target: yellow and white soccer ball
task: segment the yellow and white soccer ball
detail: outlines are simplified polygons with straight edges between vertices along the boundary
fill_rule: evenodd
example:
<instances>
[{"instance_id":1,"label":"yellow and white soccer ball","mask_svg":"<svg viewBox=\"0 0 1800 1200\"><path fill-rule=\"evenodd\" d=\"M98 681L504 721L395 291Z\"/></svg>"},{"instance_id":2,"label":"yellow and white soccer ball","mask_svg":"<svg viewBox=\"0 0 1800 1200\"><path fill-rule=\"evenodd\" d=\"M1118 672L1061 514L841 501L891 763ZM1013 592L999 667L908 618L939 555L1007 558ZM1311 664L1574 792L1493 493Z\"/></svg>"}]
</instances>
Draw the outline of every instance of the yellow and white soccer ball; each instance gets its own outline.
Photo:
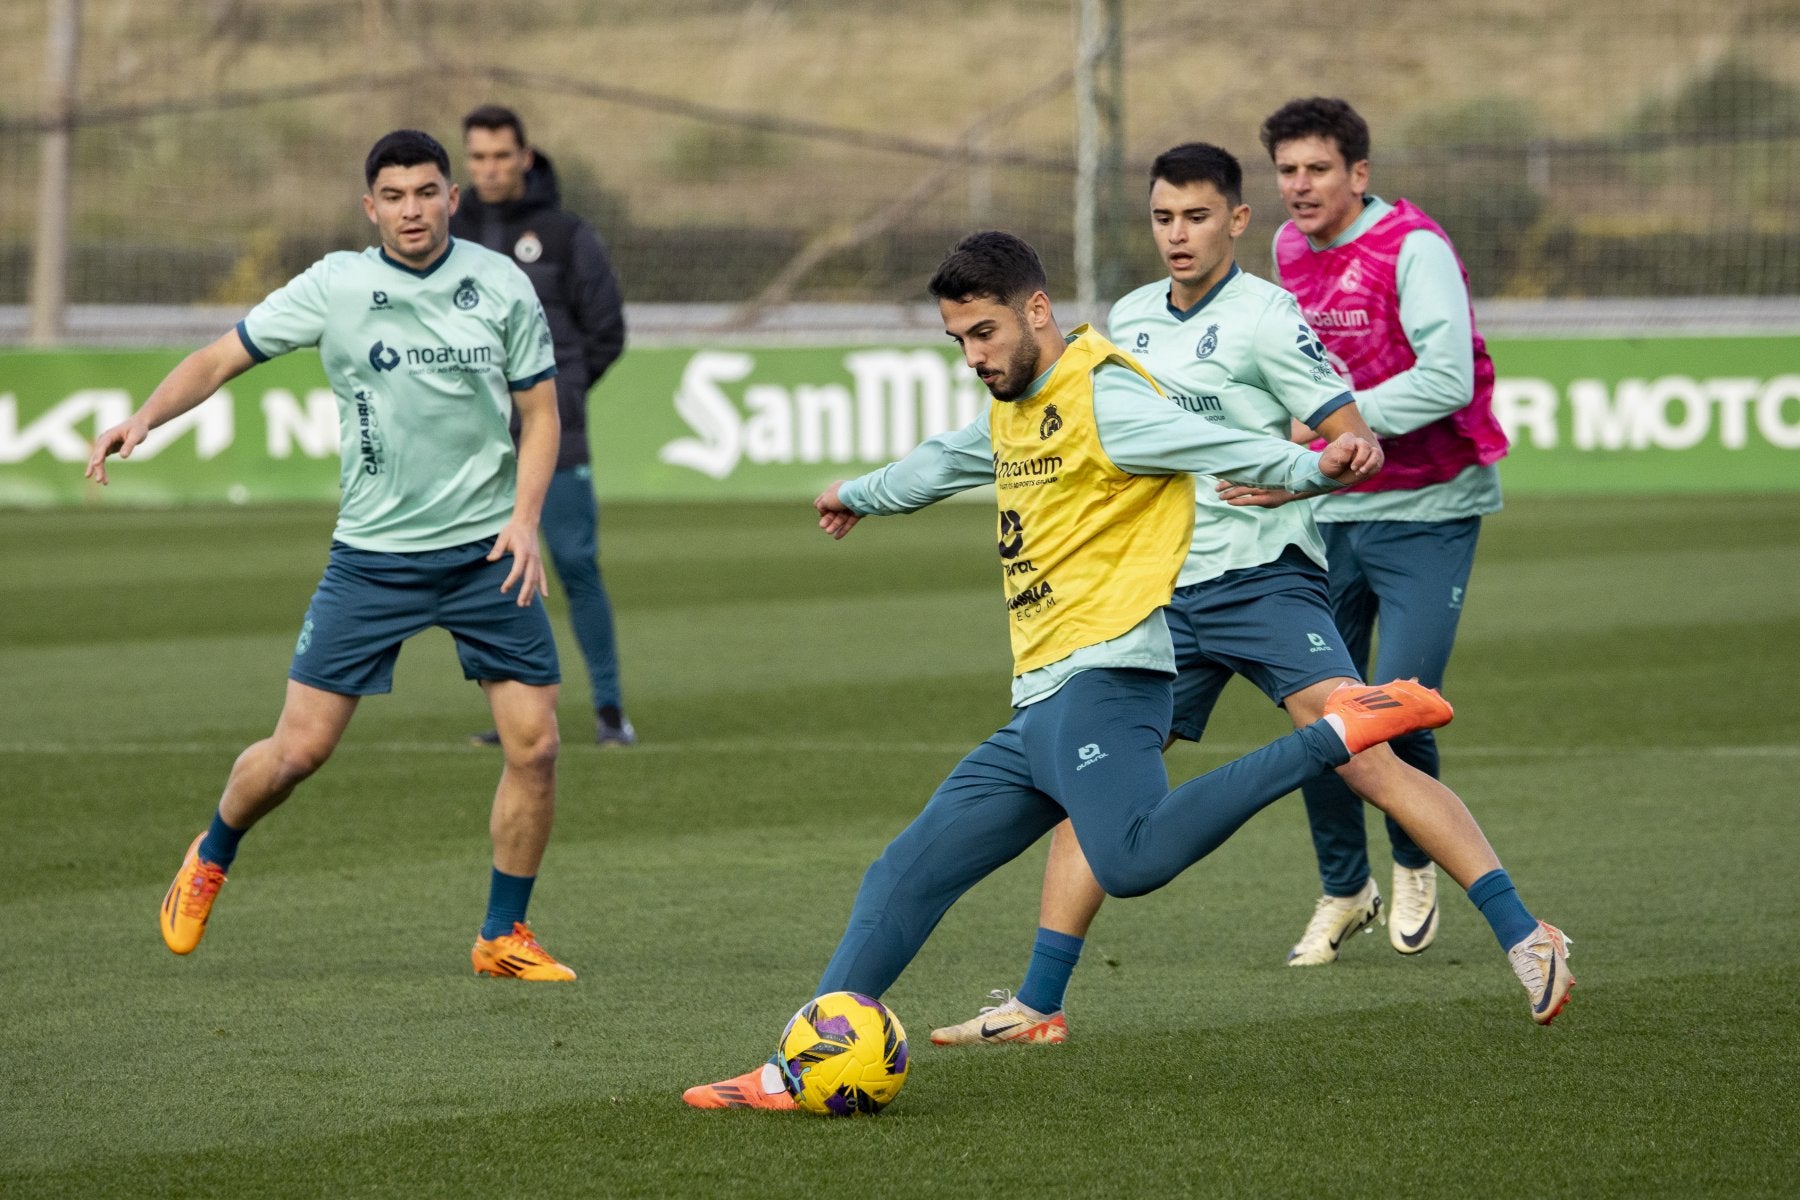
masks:
<instances>
[{"instance_id":1,"label":"yellow and white soccer ball","mask_svg":"<svg viewBox=\"0 0 1800 1200\"><path fill-rule=\"evenodd\" d=\"M910 1062L905 1031L896 1016L878 1000L853 992L841 991L819 996L802 1007L785 1027L778 1044L778 1062L785 1088L802 1109L821 1114L844 1116L876 1113L896 1097L906 1078Z\"/></svg>"}]
</instances>

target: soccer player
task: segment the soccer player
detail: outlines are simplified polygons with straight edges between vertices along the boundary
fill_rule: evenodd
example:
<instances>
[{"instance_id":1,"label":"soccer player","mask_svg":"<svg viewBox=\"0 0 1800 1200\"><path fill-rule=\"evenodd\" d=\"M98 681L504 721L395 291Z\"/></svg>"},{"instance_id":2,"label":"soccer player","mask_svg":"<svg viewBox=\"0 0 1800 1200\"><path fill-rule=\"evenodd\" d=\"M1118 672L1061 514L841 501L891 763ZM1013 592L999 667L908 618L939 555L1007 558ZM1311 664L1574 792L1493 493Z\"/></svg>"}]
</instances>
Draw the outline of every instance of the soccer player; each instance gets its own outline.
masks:
<instances>
[{"instance_id":1,"label":"soccer player","mask_svg":"<svg viewBox=\"0 0 1800 1200\"><path fill-rule=\"evenodd\" d=\"M185 955L196 949L244 834L328 760L364 695L388 692L402 642L434 624L453 634L466 678L480 682L500 734L504 764L492 811L493 865L487 914L471 953L476 973L538 981L574 980L576 974L542 948L525 922L526 907L551 828L555 797L557 657L542 599L545 581L538 545L539 514L557 455L558 431L550 331L528 280L507 258L448 236L458 197L444 148L426 133L403 129L380 138L366 157L364 210L378 232L380 247L327 255L256 306L231 332L182 360L129 419L99 435L86 470L104 485L108 455L128 458L151 430L197 405L254 364L304 346L317 346L339 406L342 501L325 572L301 625L277 727L237 758L209 827L193 841L161 907L160 930L171 952ZM515 406L522 422L516 449L507 422Z\"/></svg>"},{"instance_id":2,"label":"soccer player","mask_svg":"<svg viewBox=\"0 0 1800 1200\"><path fill-rule=\"evenodd\" d=\"M1315 98L1292 101L1269 116L1260 130L1290 219L1275 234L1274 255L1280 283L1294 294L1340 371L1349 378L1365 420L1384 440L1387 461L1381 476L1313 505L1327 551L1334 618L1356 663L1368 667L1373 633L1380 632L1373 670L1414 676L1441 687L1464 602L1482 517L1502 508L1497 464L1508 442L1490 407L1494 369L1474 322L1466 273L1445 231L1409 202L1388 203L1368 193L1370 138L1365 121L1342 99ZM1380 899L1370 871L1362 803L1343 779L1324 774L1303 788L1323 889L1301 946L1319 947L1365 921ZM1390 818L1396 947L1423 913L1431 918L1418 935L1428 940L1437 916L1432 856ZM1392 747L1401 759L1434 779L1440 771L1436 740L1421 730ZM1280 498L1237 492L1238 503L1278 502Z\"/></svg>"},{"instance_id":3,"label":"soccer player","mask_svg":"<svg viewBox=\"0 0 1800 1200\"><path fill-rule=\"evenodd\" d=\"M1220 426L1168 403L1138 365L1085 325L1065 339L1056 326L1041 264L1030 246L1009 234L990 232L965 237L930 280L947 331L995 399L985 414L963 429L930 439L898 462L830 488L815 501L823 530L842 538L863 516L909 512L977 485L997 485L999 550L1014 659L1013 720L966 756L863 878L845 932L816 990L881 995L911 960L943 914L958 896L1070 816L1101 885L1112 895L1138 895L1161 887L1299 781L1405 730L1448 722L1451 710L1436 693L1408 682L1336 692L1321 720L1169 792L1161 755L1170 720L1173 653L1163 611L1189 546L1196 470L1248 482L1281 479L1288 490L1318 491L1365 478L1375 462L1375 446L1347 433L1315 456L1268 435ZM774 1062L736 1078L687 1090L683 1100L695 1107L793 1108Z\"/></svg>"},{"instance_id":4,"label":"soccer player","mask_svg":"<svg viewBox=\"0 0 1800 1200\"><path fill-rule=\"evenodd\" d=\"M598 566L598 509L594 493L587 423L588 393L623 352L626 333L620 292L604 243L584 220L561 208L555 171L549 158L527 141L523 122L511 108L484 104L463 117L465 159L472 186L451 218L452 235L510 256L531 280L552 331L558 370L555 382L561 429L560 450L542 512L542 531L549 558L568 600L569 618L589 676L597 743L608 746L633 746L637 735L622 706L613 612ZM498 745L498 733L491 730L474 736L478 744Z\"/></svg>"},{"instance_id":5,"label":"soccer player","mask_svg":"<svg viewBox=\"0 0 1800 1200\"><path fill-rule=\"evenodd\" d=\"M1152 166L1149 200L1151 232L1169 275L1124 296L1113 307L1108 324L1176 403L1217 422L1282 437L1296 420L1330 438L1345 433L1374 438L1289 292L1239 270L1234 247L1252 215L1241 199L1242 169L1235 157L1213 144L1192 143L1162 153ZM1361 679L1333 624L1327 591L1324 547L1307 503L1268 508L1230 506L1205 478L1199 482L1192 542L1167 613L1176 653L1174 737L1198 741L1223 688L1235 673L1249 679L1301 727L1318 719L1335 688ZM932 1031L937 1044L1056 1044L1069 1036L1062 998L1093 918L1104 899L1066 822L1053 833L1035 945L1019 990L965 1022ZM1519 946L1552 938L1527 912L1482 834L1456 795L1377 745L1336 770L1352 789L1389 807L1400 796L1447 827L1445 868L1478 899L1516 970L1531 960ZM1316 946L1304 939L1287 956L1291 966L1334 961L1341 942L1360 925L1335 929ZM1409 954L1425 948L1436 923L1422 913L1395 944ZM1548 1021L1555 1004L1538 1009L1541 990L1526 982L1535 1020Z\"/></svg>"}]
</instances>

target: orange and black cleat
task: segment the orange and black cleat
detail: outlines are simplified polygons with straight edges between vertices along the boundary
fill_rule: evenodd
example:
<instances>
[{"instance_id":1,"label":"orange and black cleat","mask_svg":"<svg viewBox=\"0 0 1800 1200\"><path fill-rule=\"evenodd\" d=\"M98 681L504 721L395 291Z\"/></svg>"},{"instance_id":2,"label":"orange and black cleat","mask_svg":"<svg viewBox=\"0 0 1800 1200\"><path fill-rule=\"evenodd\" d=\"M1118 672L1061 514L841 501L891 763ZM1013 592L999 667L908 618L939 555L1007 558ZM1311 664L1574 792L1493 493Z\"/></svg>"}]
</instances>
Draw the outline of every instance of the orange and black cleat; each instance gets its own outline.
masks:
<instances>
[{"instance_id":1,"label":"orange and black cleat","mask_svg":"<svg viewBox=\"0 0 1800 1200\"><path fill-rule=\"evenodd\" d=\"M223 868L198 856L199 847L205 834L201 834L194 839L174 880L167 891L160 912L160 925L163 938L170 951L185 956L195 949L203 936L213 903L227 876Z\"/></svg>"},{"instance_id":2,"label":"orange and black cleat","mask_svg":"<svg viewBox=\"0 0 1800 1200\"><path fill-rule=\"evenodd\" d=\"M779 1069L772 1061L743 1074L717 1083L694 1086L683 1092L683 1101L690 1106L701 1109L748 1108L776 1111L796 1111L798 1106L782 1085Z\"/></svg>"},{"instance_id":3,"label":"orange and black cleat","mask_svg":"<svg viewBox=\"0 0 1800 1200\"><path fill-rule=\"evenodd\" d=\"M1375 686L1343 684L1330 694L1325 705L1325 715L1338 717L1342 723L1342 738L1353 756L1370 747L1416 731L1439 728L1450 723L1454 715L1453 707L1435 690L1424 686L1415 678Z\"/></svg>"},{"instance_id":4,"label":"orange and black cleat","mask_svg":"<svg viewBox=\"0 0 1800 1200\"><path fill-rule=\"evenodd\" d=\"M531 981L574 981L577 977L575 972L548 953L537 941L529 927L524 922L514 922L511 932L492 939L478 938L470 953L475 973Z\"/></svg>"}]
</instances>

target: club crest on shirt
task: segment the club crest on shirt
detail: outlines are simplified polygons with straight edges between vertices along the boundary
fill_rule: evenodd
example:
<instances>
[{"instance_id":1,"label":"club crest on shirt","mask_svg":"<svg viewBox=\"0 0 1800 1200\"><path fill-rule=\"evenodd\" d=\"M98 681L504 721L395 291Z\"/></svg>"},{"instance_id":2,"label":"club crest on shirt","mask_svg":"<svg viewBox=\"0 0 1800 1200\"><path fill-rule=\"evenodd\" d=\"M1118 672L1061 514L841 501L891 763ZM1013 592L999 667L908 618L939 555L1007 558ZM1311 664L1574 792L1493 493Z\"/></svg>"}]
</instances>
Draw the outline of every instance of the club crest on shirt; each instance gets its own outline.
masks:
<instances>
[{"instance_id":1,"label":"club crest on shirt","mask_svg":"<svg viewBox=\"0 0 1800 1200\"><path fill-rule=\"evenodd\" d=\"M390 303L388 295L384 290L374 290L371 297L372 301L371 306L371 311L378 309L385 309L390 307Z\"/></svg>"},{"instance_id":2,"label":"club crest on shirt","mask_svg":"<svg viewBox=\"0 0 1800 1200\"><path fill-rule=\"evenodd\" d=\"M1360 262L1353 259L1348 268L1339 279L1337 285L1340 290L1348 293L1360 290L1362 283L1362 273Z\"/></svg>"},{"instance_id":3,"label":"club crest on shirt","mask_svg":"<svg viewBox=\"0 0 1800 1200\"><path fill-rule=\"evenodd\" d=\"M1216 323L1208 326L1206 330L1196 347L1196 359L1205 359L1212 355L1217 348L1217 338L1219 327Z\"/></svg>"},{"instance_id":4,"label":"club crest on shirt","mask_svg":"<svg viewBox=\"0 0 1800 1200\"><path fill-rule=\"evenodd\" d=\"M534 263L541 258L543 251L543 244L534 232L528 231L520 236L513 249L514 256L520 263Z\"/></svg>"},{"instance_id":5,"label":"club crest on shirt","mask_svg":"<svg viewBox=\"0 0 1800 1200\"><path fill-rule=\"evenodd\" d=\"M1063 427L1063 421L1054 404L1046 405L1040 425L1040 440L1046 440Z\"/></svg>"},{"instance_id":6,"label":"club crest on shirt","mask_svg":"<svg viewBox=\"0 0 1800 1200\"><path fill-rule=\"evenodd\" d=\"M1134 347L1135 351L1142 352L1148 349L1150 344L1150 334L1147 332L1139 332L1136 336Z\"/></svg>"},{"instance_id":7,"label":"club crest on shirt","mask_svg":"<svg viewBox=\"0 0 1800 1200\"><path fill-rule=\"evenodd\" d=\"M458 309L467 310L473 309L478 305L480 297L473 277L464 277L459 283L453 297L453 302Z\"/></svg>"}]
</instances>

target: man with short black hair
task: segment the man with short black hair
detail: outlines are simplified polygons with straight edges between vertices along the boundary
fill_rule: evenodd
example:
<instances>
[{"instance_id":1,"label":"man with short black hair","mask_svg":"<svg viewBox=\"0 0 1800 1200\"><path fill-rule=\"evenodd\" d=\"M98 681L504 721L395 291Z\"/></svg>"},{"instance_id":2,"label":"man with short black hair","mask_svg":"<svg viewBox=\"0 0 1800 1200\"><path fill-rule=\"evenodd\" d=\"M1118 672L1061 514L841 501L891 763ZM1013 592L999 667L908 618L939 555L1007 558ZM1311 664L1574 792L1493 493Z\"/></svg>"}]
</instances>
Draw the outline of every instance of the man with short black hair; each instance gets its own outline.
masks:
<instances>
[{"instance_id":1,"label":"man with short black hair","mask_svg":"<svg viewBox=\"0 0 1800 1200\"><path fill-rule=\"evenodd\" d=\"M464 147L471 184L451 222L454 235L511 257L531 281L551 328L557 365L556 394L561 426L560 452L543 508L542 531L549 557L568 600L569 618L588 671L597 742L609 746L634 746L637 734L623 710L613 610L598 565L598 507L594 492L588 429L588 394L624 350L625 328L620 290L604 242L583 219L561 208L557 176L549 157L528 142L523 121L512 109L484 104L463 117ZM497 744L496 733L475 734L477 743Z\"/></svg>"},{"instance_id":2,"label":"man with short black hair","mask_svg":"<svg viewBox=\"0 0 1800 1200\"><path fill-rule=\"evenodd\" d=\"M488 911L470 955L476 973L535 981L573 981L576 973L544 950L525 923L526 909L551 829L556 785L558 662L542 598L545 583L538 543L539 513L556 459L555 366L542 310L525 277L505 258L449 237L458 198L444 148L426 133L401 129L379 139L366 159L364 211L378 233L378 247L329 254L261 302L230 332L178 363L133 416L97 437L86 474L103 485L110 454L126 459L152 430L196 406L255 364L305 346L317 346L339 408L342 499L325 572L304 616L290 667L285 701L273 734L238 756L209 827L194 840L163 902L159 924L168 949L183 956L197 948L242 837L330 758L363 696L388 692L402 642L434 624L451 632L466 678L479 682L492 711L505 760L489 823L493 850ZM507 418L516 410L521 426L515 449Z\"/></svg>"}]
</instances>

